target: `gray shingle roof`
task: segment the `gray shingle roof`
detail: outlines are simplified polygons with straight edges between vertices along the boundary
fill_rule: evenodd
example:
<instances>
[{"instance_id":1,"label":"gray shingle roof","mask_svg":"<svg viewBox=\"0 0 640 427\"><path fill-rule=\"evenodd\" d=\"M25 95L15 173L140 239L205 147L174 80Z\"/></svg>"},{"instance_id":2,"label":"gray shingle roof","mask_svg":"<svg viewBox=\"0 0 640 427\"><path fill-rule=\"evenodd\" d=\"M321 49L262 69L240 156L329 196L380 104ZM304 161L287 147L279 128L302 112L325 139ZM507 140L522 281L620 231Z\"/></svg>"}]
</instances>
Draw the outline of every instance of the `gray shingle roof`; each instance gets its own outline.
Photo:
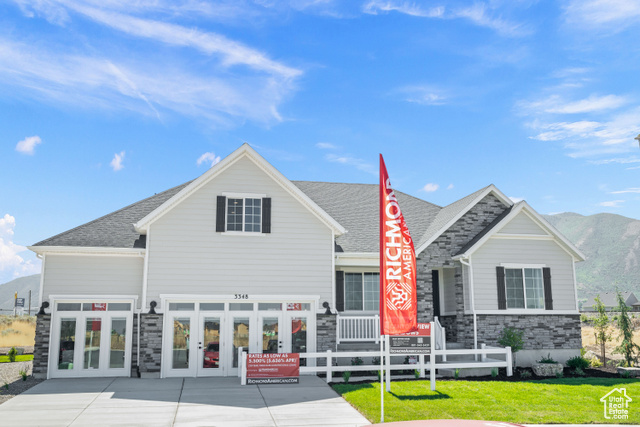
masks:
<instances>
[{"instance_id":1,"label":"gray shingle roof","mask_svg":"<svg viewBox=\"0 0 640 427\"><path fill-rule=\"evenodd\" d=\"M489 185L459 200L448 205L440 210L434 220L433 220L417 242L416 249L424 244L431 239L435 237L444 226L461 212L469 208L472 202L484 191L491 185Z\"/></svg>"},{"instance_id":2,"label":"gray shingle roof","mask_svg":"<svg viewBox=\"0 0 640 427\"><path fill-rule=\"evenodd\" d=\"M39 242L32 246L62 246L95 247L141 248L146 247L146 236L142 236L134 230L133 224L141 219L188 185L191 181L150 197L92 221Z\"/></svg>"},{"instance_id":3,"label":"gray shingle roof","mask_svg":"<svg viewBox=\"0 0 640 427\"><path fill-rule=\"evenodd\" d=\"M349 232L336 238L337 250L345 252L377 252L379 247L378 232L379 187L375 184L353 184L303 181L293 181L293 183ZM134 230L133 225L158 207L188 185L191 181L150 197L80 226L37 243L32 246L65 246L88 247L145 248L146 239ZM422 236L419 242L424 242L461 211L469 207L471 203L485 188L443 208L418 198L396 191L396 194L414 241L417 236Z\"/></svg>"},{"instance_id":4,"label":"gray shingle roof","mask_svg":"<svg viewBox=\"0 0 640 427\"><path fill-rule=\"evenodd\" d=\"M310 198L346 229L347 233L337 238L338 251L349 252L379 252L379 186L375 184L352 184L302 181L291 181ZM421 236L442 208L438 206L415 197L396 191L396 195L412 237Z\"/></svg>"},{"instance_id":5,"label":"gray shingle roof","mask_svg":"<svg viewBox=\"0 0 640 427\"><path fill-rule=\"evenodd\" d=\"M599 296L601 300L605 307L609 310L618 306L617 296L616 292L607 293L591 296L583 305L583 311L594 311L593 306L595 303L595 297ZM622 297L626 304L631 307L634 304L638 302L636 296L631 292L621 292Z\"/></svg>"}]
</instances>

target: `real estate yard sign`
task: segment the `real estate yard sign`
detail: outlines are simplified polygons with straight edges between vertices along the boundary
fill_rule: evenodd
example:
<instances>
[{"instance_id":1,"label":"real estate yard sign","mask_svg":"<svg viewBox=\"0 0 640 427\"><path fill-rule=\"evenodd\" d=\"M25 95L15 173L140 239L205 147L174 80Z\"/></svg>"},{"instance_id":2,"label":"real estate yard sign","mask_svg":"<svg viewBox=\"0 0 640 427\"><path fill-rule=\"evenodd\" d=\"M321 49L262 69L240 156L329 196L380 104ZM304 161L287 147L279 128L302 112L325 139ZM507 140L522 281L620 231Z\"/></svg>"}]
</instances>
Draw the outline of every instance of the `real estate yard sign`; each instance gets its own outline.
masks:
<instances>
[{"instance_id":1,"label":"real estate yard sign","mask_svg":"<svg viewBox=\"0 0 640 427\"><path fill-rule=\"evenodd\" d=\"M255 353L248 353L246 363L246 384L295 384L299 383L299 353L271 353L267 354Z\"/></svg>"},{"instance_id":2,"label":"real estate yard sign","mask_svg":"<svg viewBox=\"0 0 640 427\"><path fill-rule=\"evenodd\" d=\"M430 353L431 347L431 323L418 323L418 329L417 331L399 335L391 335L389 338L390 342L389 351L390 354L425 354Z\"/></svg>"}]
</instances>

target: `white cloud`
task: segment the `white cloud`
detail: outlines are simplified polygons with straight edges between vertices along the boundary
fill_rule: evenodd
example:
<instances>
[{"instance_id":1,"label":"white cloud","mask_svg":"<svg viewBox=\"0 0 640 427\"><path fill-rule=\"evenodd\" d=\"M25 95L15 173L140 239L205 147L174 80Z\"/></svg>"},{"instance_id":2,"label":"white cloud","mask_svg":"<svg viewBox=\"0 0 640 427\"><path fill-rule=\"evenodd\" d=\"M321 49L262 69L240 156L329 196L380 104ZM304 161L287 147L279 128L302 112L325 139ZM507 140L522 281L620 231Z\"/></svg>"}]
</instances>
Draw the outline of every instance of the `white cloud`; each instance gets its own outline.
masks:
<instances>
[{"instance_id":1,"label":"white cloud","mask_svg":"<svg viewBox=\"0 0 640 427\"><path fill-rule=\"evenodd\" d=\"M596 112L606 110L616 109L629 102L625 97L614 95L597 96L592 94L587 98L575 101L566 101L560 95L554 94L545 99L531 102L524 102L520 104L521 108L537 113L566 114L574 114Z\"/></svg>"},{"instance_id":2,"label":"white cloud","mask_svg":"<svg viewBox=\"0 0 640 427\"><path fill-rule=\"evenodd\" d=\"M13 243L15 224L16 226L15 218L9 214L5 214L0 220L0 272L7 273L13 278L25 275L40 273L40 263L37 261L25 260L19 253L26 251L26 247Z\"/></svg>"},{"instance_id":3,"label":"white cloud","mask_svg":"<svg viewBox=\"0 0 640 427\"><path fill-rule=\"evenodd\" d=\"M361 159L348 156L343 156L332 154L328 154L324 157L329 161L346 165L353 166L357 169L370 174L378 175L378 171L375 166Z\"/></svg>"},{"instance_id":4,"label":"white cloud","mask_svg":"<svg viewBox=\"0 0 640 427\"><path fill-rule=\"evenodd\" d=\"M427 183L422 189L423 191L428 192L434 192L438 190L439 189L439 185L434 183Z\"/></svg>"},{"instance_id":5,"label":"white cloud","mask_svg":"<svg viewBox=\"0 0 640 427\"><path fill-rule=\"evenodd\" d=\"M607 201L599 203L599 206L606 207L610 207L615 208L622 207L620 206L623 202L624 204L624 200L616 200L612 201Z\"/></svg>"},{"instance_id":6,"label":"white cloud","mask_svg":"<svg viewBox=\"0 0 640 427\"><path fill-rule=\"evenodd\" d=\"M15 149L19 152L29 155L33 155L36 146L42 142L40 136L31 136L24 139L18 142Z\"/></svg>"},{"instance_id":7,"label":"white cloud","mask_svg":"<svg viewBox=\"0 0 640 427\"><path fill-rule=\"evenodd\" d=\"M411 2L399 0L371 0L363 6L363 12L367 14L377 15L383 13L395 12L421 18L450 19L464 19L469 21L478 26L488 28L496 32L501 35L512 37L530 34L530 30L526 28L522 25L492 16L492 10L486 3L478 3L460 8L452 8L448 9L443 6L429 7L424 7L419 4Z\"/></svg>"},{"instance_id":8,"label":"white cloud","mask_svg":"<svg viewBox=\"0 0 640 427\"><path fill-rule=\"evenodd\" d=\"M125 155L125 151L121 151L120 153L115 153L113 158L110 163L110 165L115 172L119 171L125 167L122 163L124 159Z\"/></svg>"},{"instance_id":9,"label":"white cloud","mask_svg":"<svg viewBox=\"0 0 640 427\"><path fill-rule=\"evenodd\" d=\"M445 94L443 90L433 86L427 85L417 86L406 86L399 89L396 92L403 94L406 101L423 105L444 105L448 100L449 96Z\"/></svg>"},{"instance_id":10,"label":"white cloud","mask_svg":"<svg viewBox=\"0 0 640 427\"><path fill-rule=\"evenodd\" d=\"M590 163L599 165L604 164L618 163L619 164L625 164L640 163L640 159L636 158L613 158L611 159L604 159L595 161L591 161Z\"/></svg>"},{"instance_id":11,"label":"white cloud","mask_svg":"<svg viewBox=\"0 0 640 427\"><path fill-rule=\"evenodd\" d=\"M454 184L452 183L447 186L447 190L450 190L454 188Z\"/></svg>"},{"instance_id":12,"label":"white cloud","mask_svg":"<svg viewBox=\"0 0 640 427\"><path fill-rule=\"evenodd\" d=\"M632 24L640 21L640 0L571 0L565 8L565 17L568 23L579 26L586 26L590 28L598 27L601 28L609 28L615 31L619 31Z\"/></svg>"},{"instance_id":13,"label":"white cloud","mask_svg":"<svg viewBox=\"0 0 640 427\"><path fill-rule=\"evenodd\" d=\"M220 156L216 156L213 152L206 152L200 156L197 160L197 165L199 166L203 163L210 163L210 167L220 162L221 158Z\"/></svg>"},{"instance_id":14,"label":"white cloud","mask_svg":"<svg viewBox=\"0 0 640 427\"><path fill-rule=\"evenodd\" d=\"M616 191L612 191L611 194L617 194L636 193L640 193L640 188L636 187L637 188L630 188L623 190Z\"/></svg>"},{"instance_id":15,"label":"white cloud","mask_svg":"<svg viewBox=\"0 0 640 427\"><path fill-rule=\"evenodd\" d=\"M338 147L331 143L319 142L320 143L316 143L315 146L320 149L333 150L337 149Z\"/></svg>"},{"instance_id":16,"label":"white cloud","mask_svg":"<svg viewBox=\"0 0 640 427\"><path fill-rule=\"evenodd\" d=\"M512 202L517 203L522 201L526 199L519 197L513 197L509 196L509 198Z\"/></svg>"}]
</instances>

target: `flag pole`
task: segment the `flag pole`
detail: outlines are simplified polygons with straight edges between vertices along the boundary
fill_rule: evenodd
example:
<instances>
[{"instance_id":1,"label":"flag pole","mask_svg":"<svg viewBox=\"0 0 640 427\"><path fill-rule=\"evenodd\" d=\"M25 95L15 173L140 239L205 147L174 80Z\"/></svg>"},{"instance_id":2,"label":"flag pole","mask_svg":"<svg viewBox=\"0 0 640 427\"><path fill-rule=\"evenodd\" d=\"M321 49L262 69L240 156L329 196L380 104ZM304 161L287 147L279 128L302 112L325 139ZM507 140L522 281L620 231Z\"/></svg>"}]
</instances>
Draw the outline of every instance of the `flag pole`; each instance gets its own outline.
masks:
<instances>
[{"instance_id":1,"label":"flag pole","mask_svg":"<svg viewBox=\"0 0 640 427\"><path fill-rule=\"evenodd\" d=\"M384 337L385 336L381 335L380 340L380 380L381 402L381 418L380 422L384 424L384 390L383 386L384 376L384 368L383 361L384 357L383 352L383 347Z\"/></svg>"}]
</instances>

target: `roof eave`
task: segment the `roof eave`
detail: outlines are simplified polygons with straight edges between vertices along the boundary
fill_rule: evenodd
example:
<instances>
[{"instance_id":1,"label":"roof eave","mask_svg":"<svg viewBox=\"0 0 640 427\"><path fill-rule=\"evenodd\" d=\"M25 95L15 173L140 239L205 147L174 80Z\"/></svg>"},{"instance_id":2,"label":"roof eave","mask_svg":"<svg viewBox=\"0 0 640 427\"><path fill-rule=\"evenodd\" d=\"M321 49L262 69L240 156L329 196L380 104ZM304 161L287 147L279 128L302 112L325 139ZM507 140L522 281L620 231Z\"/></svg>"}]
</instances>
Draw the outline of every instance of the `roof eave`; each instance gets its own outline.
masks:
<instances>
[{"instance_id":1,"label":"roof eave","mask_svg":"<svg viewBox=\"0 0 640 427\"><path fill-rule=\"evenodd\" d=\"M144 256L146 252L146 248L129 248L107 247L91 247L69 246L28 246L27 248L39 255L50 254L84 254L107 255L136 256Z\"/></svg>"}]
</instances>

